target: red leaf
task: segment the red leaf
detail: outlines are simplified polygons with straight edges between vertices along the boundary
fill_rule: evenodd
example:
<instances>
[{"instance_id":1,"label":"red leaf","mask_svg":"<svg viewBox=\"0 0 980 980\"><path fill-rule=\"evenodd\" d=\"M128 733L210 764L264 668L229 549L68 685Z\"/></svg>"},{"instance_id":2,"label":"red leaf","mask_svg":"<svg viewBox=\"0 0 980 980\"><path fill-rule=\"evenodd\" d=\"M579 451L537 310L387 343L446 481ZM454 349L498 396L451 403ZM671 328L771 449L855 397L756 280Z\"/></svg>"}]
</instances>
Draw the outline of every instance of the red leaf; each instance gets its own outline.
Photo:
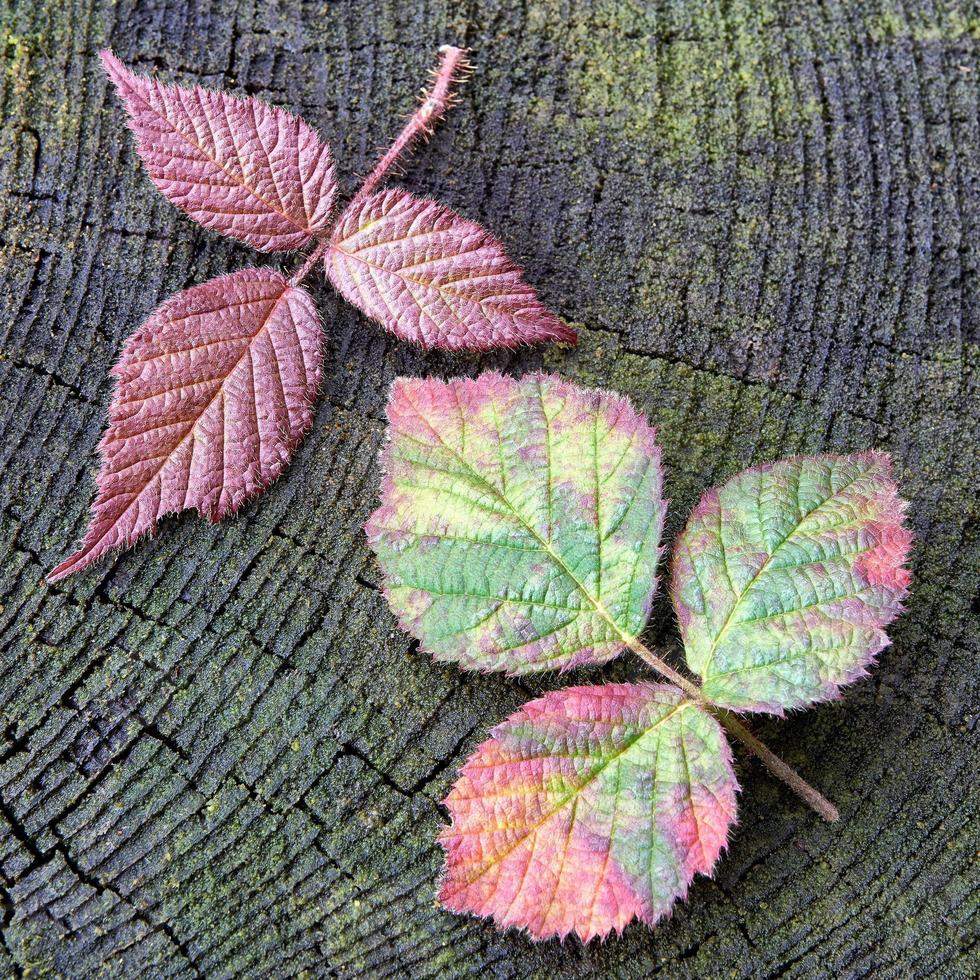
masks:
<instances>
[{"instance_id":1,"label":"red leaf","mask_svg":"<svg viewBox=\"0 0 980 980\"><path fill-rule=\"evenodd\" d=\"M112 549L132 545L143 533L152 533L156 521L165 514L191 508L216 522L275 480L312 422L311 402L321 378L322 334L313 301L303 289L291 286L280 272L269 269L245 269L184 291L161 305L129 340L113 372L118 380L110 410L110 424L99 446L103 458L92 519L80 550L52 570L47 580L53 582L87 566Z\"/></svg>"},{"instance_id":2,"label":"red leaf","mask_svg":"<svg viewBox=\"0 0 980 980\"><path fill-rule=\"evenodd\" d=\"M670 685L613 684L564 688L529 702L496 728L467 761L445 803L453 823L439 836L446 853L446 874L440 887L439 902L454 911L493 917L499 928L524 927L535 940L577 933L585 941L623 929L634 916L651 925L669 913L676 898L685 896L696 873L711 874L735 818L737 785L727 741L718 721Z\"/></svg>"},{"instance_id":3,"label":"red leaf","mask_svg":"<svg viewBox=\"0 0 980 980\"><path fill-rule=\"evenodd\" d=\"M400 338L419 342L424 347L479 350L556 340L574 343L576 334L545 308L522 278L522 271L507 258L500 243L478 225L431 200L417 198L399 189L389 189L352 204L338 222L325 263L330 280L346 299Z\"/></svg>"},{"instance_id":4,"label":"red leaf","mask_svg":"<svg viewBox=\"0 0 980 980\"><path fill-rule=\"evenodd\" d=\"M131 72L107 49L100 56L130 115L130 127L138 139L138 151L154 183L167 198L206 227L241 240L262 251L284 251L303 247L314 234L328 231L336 186L330 150L308 124L285 111L253 98L236 98L219 92L169 85Z\"/></svg>"}]
</instances>

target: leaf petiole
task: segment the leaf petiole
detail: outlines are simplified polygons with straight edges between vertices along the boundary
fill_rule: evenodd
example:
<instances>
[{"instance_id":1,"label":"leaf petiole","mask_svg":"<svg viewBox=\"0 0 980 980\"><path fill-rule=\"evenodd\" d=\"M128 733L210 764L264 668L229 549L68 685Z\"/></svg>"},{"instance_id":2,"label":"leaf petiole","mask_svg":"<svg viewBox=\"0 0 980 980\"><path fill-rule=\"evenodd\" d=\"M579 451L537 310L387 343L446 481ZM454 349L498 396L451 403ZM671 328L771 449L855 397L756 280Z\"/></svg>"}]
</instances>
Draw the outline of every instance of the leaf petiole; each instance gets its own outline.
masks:
<instances>
[{"instance_id":1,"label":"leaf petiole","mask_svg":"<svg viewBox=\"0 0 980 980\"><path fill-rule=\"evenodd\" d=\"M420 136L431 134L435 124L454 103L453 86L467 69L466 52L462 49L449 45L440 47L441 58L439 66L433 73L435 80L432 87L423 97L421 105L366 179L344 212L352 213L365 202L375 189ZM316 246L290 280L290 286L300 286L330 246L330 233L319 238Z\"/></svg>"},{"instance_id":2,"label":"leaf petiole","mask_svg":"<svg viewBox=\"0 0 980 980\"><path fill-rule=\"evenodd\" d=\"M330 243L330 239L324 239L319 241L316 247L305 259L303 263L290 280L290 285L295 287L301 285L312 269L323 256L329 247Z\"/></svg>"},{"instance_id":3,"label":"leaf petiole","mask_svg":"<svg viewBox=\"0 0 980 980\"><path fill-rule=\"evenodd\" d=\"M810 785L793 769L750 732L748 728L731 712L713 706L712 712L729 732L747 747L766 767L775 776L786 784L802 799L807 803L827 822L836 822L840 815L836 807L820 793Z\"/></svg>"},{"instance_id":4,"label":"leaf petiole","mask_svg":"<svg viewBox=\"0 0 980 980\"><path fill-rule=\"evenodd\" d=\"M774 753L762 742L731 712L715 705L705 698L699 686L678 672L638 640L623 637L630 649L651 667L682 690L694 701L717 718L730 734L737 739L764 764L770 773L782 781L827 822L836 822L839 818L839 812L835 806L800 776L797 772Z\"/></svg>"},{"instance_id":5,"label":"leaf petiole","mask_svg":"<svg viewBox=\"0 0 980 980\"><path fill-rule=\"evenodd\" d=\"M353 213L363 204L404 154L409 151L419 137L431 134L435 124L453 104L453 86L468 68L465 50L449 45L440 47L441 61L434 74L435 80L430 90L424 94L422 103L359 189L347 210Z\"/></svg>"}]
</instances>

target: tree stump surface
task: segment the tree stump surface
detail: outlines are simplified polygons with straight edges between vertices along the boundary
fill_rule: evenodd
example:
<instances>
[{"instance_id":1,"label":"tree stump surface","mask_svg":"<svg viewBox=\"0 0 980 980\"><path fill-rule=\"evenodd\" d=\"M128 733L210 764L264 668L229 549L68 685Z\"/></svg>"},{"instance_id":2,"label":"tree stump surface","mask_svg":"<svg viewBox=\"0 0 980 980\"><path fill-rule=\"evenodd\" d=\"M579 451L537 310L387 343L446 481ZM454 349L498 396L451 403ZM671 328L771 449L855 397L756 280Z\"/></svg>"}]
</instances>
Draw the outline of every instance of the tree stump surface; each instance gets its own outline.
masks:
<instances>
[{"instance_id":1,"label":"tree stump surface","mask_svg":"<svg viewBox=\"0 0 980 980\"><path fill-rule=\"evenodd\" d=\"M978 330L980 323L980 15L956 0L655 0L320 2L313 0L8 0L0 16L0 874L0 975L88 977L848 977L971 976L977 971L977 822ZM573 679L551 676L518 682L434 665L394 626L361 527L376 502L384 400L397 374L470 375L490 366L515 374L542 367L629 395L659 428L667 465L668 546L702 491L750 464L798 453L878 447L892 452L916 537L913 592L876 669L836 703L755 726L772 746L841 807L841 822L826 826L740 751L740 820L713 879L700 878L669 920L591 945L531 941L438 909L440 804L459 766L492 726L530 697ZM201 229L165 202L142 171L119 104L96 60L103 45L144 71L260 96L302 113L333 144L347 194L400 125L443 42L471 46L476 70L457 108L407 167L402 185L448 203L499 236L549 306L580 329L581 344L475 357L426 354L385 334L317 282L328 338L326 374L314 426L282 480L232 519L214 527L188 513L165 521L158 537L51 587L42 576L75 546L86 525L115 362L124 339L169 294L263 258ZM668 601L656 602L648 636L661 646L677 634ZM643 676L642 665L625 657L606 669L576 672L574 681Z\"/></svg>"}]
</instances>

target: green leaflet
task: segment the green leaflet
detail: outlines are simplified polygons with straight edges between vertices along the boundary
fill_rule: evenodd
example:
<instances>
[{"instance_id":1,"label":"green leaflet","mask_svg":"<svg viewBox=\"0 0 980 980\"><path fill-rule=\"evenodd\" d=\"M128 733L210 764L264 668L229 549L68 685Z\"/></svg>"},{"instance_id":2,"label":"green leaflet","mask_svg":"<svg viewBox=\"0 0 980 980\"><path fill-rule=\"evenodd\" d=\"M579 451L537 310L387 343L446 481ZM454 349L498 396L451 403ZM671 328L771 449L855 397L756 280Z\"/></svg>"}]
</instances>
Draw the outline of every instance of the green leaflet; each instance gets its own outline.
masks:
<instances>
[{"instance_id":1,"label":"green leaflet","mask_svg":"<svg viewBox=\"0 0 980 980\"><path fill-rule=\"evenodd\" d=\"M389 398L390 441L385 454L381 505L365 528L384 572L386 594L403 627L439 660L455 661L466 667L517 674L605 661L617 655L645 626L654 589L664 511L660 457L654 431L626 400L606 392L586 390L549 375L532 375L516 381L489 372L474 380L398 379Z\"/></svg>"},{"instance_id":2,"label":"green leaflet","mask_svg":"<svg viewBox=\"0 0 980 980\"><path fill-rule=\"evenodd\" d=\"M671 588L690 667L704 679L703 694L713 702L737 709L775 712L838 696L839 687L858 678L888 641L884 628L900 613L910 576L904 565L912 539L902 523L903 509L886 454L871 452L858 455L797 458L749 469L704 495L675 547Z\"/></svg>"}]
</instances>

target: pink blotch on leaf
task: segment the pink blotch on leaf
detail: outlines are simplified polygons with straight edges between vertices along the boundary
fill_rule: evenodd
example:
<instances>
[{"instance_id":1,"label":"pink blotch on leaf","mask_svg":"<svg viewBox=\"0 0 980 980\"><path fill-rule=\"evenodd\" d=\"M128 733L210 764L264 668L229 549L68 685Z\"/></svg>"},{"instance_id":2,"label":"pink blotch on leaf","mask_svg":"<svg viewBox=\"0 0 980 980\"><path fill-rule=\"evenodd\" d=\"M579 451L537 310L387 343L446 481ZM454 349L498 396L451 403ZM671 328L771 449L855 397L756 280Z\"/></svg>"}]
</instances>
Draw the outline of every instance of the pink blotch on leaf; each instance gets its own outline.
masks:
<instances>
[{"instance_id":1,"label":"pink blotch on leaf","mask_svg":"<svg viewBox=\"0 0 980 980\"><path fill-rule=\"evenodd\" d=\"M576 932L584 941L623 929L634 916L651 925L668 912L675 898L684 897L695 873L711 871L734 820L737 785L731 766L731 754L717 721L685 701L677 688L650 684L611 684L602 686L565 688L530 702L496 729L467 762L445 803L453 822L439 838L446 852L446 874L439 892L440 903L451 910L492 917L500 928L521 927L537 940ZM664 751L676 754L668 770L691 772L691 786L658 787L653 770L643 777L641 765L617 771L619 776L604 782L603 777L648 732L673 721L676 726L658 745L652 757L661 761ZM653 853L674 863L663 878L650 876L649 859ZM701 736L687 730L688 711Z\"/></svg>"}]
</instances>

